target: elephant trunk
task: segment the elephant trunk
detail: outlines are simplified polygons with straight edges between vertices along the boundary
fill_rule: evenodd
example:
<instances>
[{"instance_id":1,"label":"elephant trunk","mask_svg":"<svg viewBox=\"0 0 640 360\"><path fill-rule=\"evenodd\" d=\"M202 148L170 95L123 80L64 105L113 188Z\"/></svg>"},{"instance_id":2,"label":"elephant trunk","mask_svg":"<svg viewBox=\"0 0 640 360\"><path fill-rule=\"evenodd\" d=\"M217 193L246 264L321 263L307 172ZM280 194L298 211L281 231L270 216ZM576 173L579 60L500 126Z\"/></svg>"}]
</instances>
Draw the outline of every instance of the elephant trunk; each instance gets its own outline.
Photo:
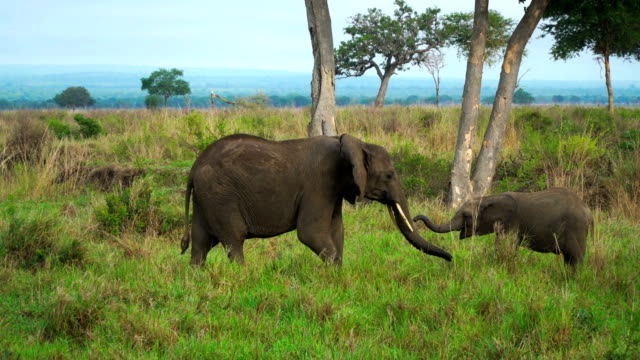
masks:
<instances>
[{"instance_id":1,"label":"elephant trunk","mask_svg":"<svg viewBox=\"0 0 640 360\"><path fill-rule=\"evenodd\" d=\"M409 220L410 216L406 200L404 198L399 202L393 202L387 205L388 206L393 217L392 217L397 227L410 244L419 250L430 255L440 257L448 261L452 260L451 254L428 242L419 235Z\"/></svg>"},{"instance_id":2,"label":"elephant trunk","mask_svg":"<svg viewBox=\"0 0 640 360\"><path fill-rule=\"evenodd\" d=\"M458 231L461 230L462 226L453 220L448 223L439 225L432 222L429 218L424 215L417 215L412 221L416 222L420 220L431 230L438 233L446 233L454 231Z\"/></svg>"}]
</instances>

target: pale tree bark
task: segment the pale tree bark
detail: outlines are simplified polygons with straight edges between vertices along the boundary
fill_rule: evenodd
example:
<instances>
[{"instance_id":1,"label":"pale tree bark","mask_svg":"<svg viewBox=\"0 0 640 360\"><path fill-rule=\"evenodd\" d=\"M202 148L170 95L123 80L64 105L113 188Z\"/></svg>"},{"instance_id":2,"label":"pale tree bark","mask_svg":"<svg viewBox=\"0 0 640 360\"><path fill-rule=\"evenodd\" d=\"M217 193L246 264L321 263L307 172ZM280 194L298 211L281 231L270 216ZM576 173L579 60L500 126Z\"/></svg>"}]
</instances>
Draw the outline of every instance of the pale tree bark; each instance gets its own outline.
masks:
<instances>
[{"instance_id":1,"label":"pale tree bark","mask_svg":"<svg viewBox=\"0 0 640 360\"><path fill-rule=\"evenodd\" d=\"M610 65L610 55L608 49L604 54L605 76L606 84L608 96L608 110L610 114L614 114L614 99L612 86L611 82Z\"/></svg>"},{"instance_id":2,"label":"pale tree bark","mask_svg":"<svg viewBox=\"0 0 640 360\"><path fill-rule=\"evenodd\" d=\"M335 78L335 65L331 21L327 0L305 0L309 31L311 39L314 59L314 64L311 88L312 107L311 112L311 120L308 126L308 133L309 137L321 135L333 136L337 135L336 125Z\"/></svg>"},{"instance_id":3,"label":"pale tree bark","mask_svg":"<svg viewBox=\"0 0 640 360\"><path fill-rule=\"evenodd\" d=\"M518 78L518 73L524 49L527 43L540 20L550 0L532 0L524 15L511 36L504 57L500 78L489 122L478 158L477 165L473 177L473 192L474 196L484 195L490 186L497 166L498 158L508 120L516 83Z\"/></svg>"},{"instance_id":4,"label":"pale tree bark","mask_svg":"<svg viewBox=\"0 0 640 360\"><path fill-rule=\"evenodd\" d=\"M457 141L452 170L448 207L457 209L473 192L472 182L470 180L471 168L473 156L473 145L475 141L475 133L477 128L484 57L489 24L488 15L488 6L489 0L475 0L474 23L471 41L471 46L467 66Z\"/></svg>"}]
</instances>

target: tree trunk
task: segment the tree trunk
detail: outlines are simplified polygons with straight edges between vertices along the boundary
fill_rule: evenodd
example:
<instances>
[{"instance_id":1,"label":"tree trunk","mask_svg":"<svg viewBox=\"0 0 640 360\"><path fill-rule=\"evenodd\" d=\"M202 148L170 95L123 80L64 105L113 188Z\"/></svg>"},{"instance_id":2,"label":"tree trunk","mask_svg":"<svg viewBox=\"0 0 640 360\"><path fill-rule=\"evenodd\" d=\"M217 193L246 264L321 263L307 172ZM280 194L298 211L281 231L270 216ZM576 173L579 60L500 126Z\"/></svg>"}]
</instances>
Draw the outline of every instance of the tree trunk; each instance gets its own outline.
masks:
<instances>
[{"instance_id":1,"label":"tree trunk","mask_svg":"<svg viewBox=\"0 0 640 360\"><path fill-rule=\"evenodd\" d=\"M311 86L311 96L312 100L311 119L307 129L309 137L321 135L333 136L337 135L335 120L336 116L335 85L335 65L331 21L327 0L305 0L309 30L313 50L314 64Z\"/></svg>"},{"instance_id":2,"label":"tree trunk","mask_svg":"<svg viewBox=\"0 0 640 360\"><path fill-rule=\"evenodd\" d=\"M164 106L166 109L168 102L168 100L169 96L165 95L164 96Z\"/></svg>"},{"instance_id":3,"label":"tree trunk","mask_svg":"<svg viewBox=\"0 0 640 360\"><path fill-rule=\"evenodd\" d=\"M470 176L473 154L472 148L475 141L475 133L477 126L479 109L485 47L488 31L488 0L476 0L475 5L473 34L472 32L470 55L468 59L459 126L459 130L453 164L448 204L448 208L458 208L473 192Z\"/></svg>"},{"instance_id":4,"label":"tree trunk","mask_svg":"<svg viewBox=\"0 0 640 360\"><path fill-rule=\"evenodd\" d=\"M474 173L472 186L474 196L483 196L490 186L497 166L498 157L508 120L519 69L524 49L527 43L540 20L550 0L532 0L521 20L514 31L509 41L504 58L499 82L488 127L486 131Z\"/></svg>"},{"instance_id":5,"label":"tree trunk","mask_svg":"<svg viewBox=\"0 0 640 360\"><path fill-rule=\"evenodd\" d=\"M435 89L436 105L438 109L440 106L440 98L439 94L440 86L440 77L439 72L438 74L433 76L434 77Z\"/></svg>"},{"instance_id":6,"label":"tree trunk","mask_svg":"<svg viewBox=\"0 0 640 360\"><path fill-rule=\"evenodd\" d=\"M381 82L378 93L375 100L374 107L383 107L388 87L389 81L394 71L390 70L387 70L381 78Z\"/></svg>"},{"instance_id":7,"label":"tree trunk","mask_svg":"<svg viewBox=\"0 0 640 360\"><path fill-rule=\"evenodd\" d=\"M614 114L614 102L613 91L611 82L610 67L610 56L608 51L604 53L605 74L606 84L608 96L608 110L610 114Z\"/></svg>"}]
</instances>

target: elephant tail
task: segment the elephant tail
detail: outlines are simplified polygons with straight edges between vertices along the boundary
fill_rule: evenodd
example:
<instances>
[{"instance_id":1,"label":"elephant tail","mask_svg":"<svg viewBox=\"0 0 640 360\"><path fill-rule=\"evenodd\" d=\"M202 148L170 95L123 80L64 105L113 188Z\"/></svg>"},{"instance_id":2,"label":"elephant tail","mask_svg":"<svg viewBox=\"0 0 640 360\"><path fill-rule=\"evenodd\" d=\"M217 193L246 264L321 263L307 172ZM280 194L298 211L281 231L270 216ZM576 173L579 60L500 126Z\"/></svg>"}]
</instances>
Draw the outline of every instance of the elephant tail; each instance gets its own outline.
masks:
<instances>
[{"instance_id":1,"label":"elephant tail","mask_svg":"<svg viewBox=\"0 0 640 360\"><path fill-rule=\"evenodd\" d=\"M189 174L189 176L185 197L185 210L184 227L184 231L183 236L181 242L181 254L185 253L189 246L190 241L189 216L189 208L191 200L191 195L193 188L193 180Z\"/></svg>"}]
</instances>

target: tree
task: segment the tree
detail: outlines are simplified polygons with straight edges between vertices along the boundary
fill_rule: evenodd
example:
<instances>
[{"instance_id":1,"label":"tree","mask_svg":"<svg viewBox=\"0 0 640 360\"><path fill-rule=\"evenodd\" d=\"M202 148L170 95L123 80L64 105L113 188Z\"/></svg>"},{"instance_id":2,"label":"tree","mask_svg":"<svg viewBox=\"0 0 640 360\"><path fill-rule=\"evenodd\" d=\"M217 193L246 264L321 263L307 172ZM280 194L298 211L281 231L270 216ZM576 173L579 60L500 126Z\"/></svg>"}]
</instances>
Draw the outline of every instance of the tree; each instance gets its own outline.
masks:
<instances>
[{"instance_id":1,"label":"tree","mask_svg":"<svg viewBox=\"0 0 640 360\"><path fill-rule=\"evenodd\" d=\"M443 43L439 31L438 13L441 11L437 8L428 8L422 13L417 13L402 0L395 0L394 4L398 7L394 12L393 16L383 14L381 10L374 8L368 9L368 14L357 14L350 19L350 25L343 30L352 37L348 40L341 43L336 51L336 74L343 77L360 77L368 70L374 69L381 82L375 102L376 107L383 107L390 78L398 71L405 71L411 63L415 63L420 55L439 48Z\"/></svg>"},{"instance_id":2,"label":"tree","mask_svg":"<svg viewBox=\"0 0 640 360\"><path fill-rule=\"evenodd\" d=\"M565 101L565 97L561 95L553 95L551 100L552 100L553 103L563 103Z\"/></svg>"},{"instance_id":3,"label":"tree","mask_svg":"<svg viewBox=\"0 0 640 360\"><path fill-rule=\"evenodd\" d=\"M435 103L438 108L440 105L440 94L439 96L441 79L440 76L440 71L445 65L444 57L444 53L437 51L431 51L423 54L418 62L418 66L424 67L431 76L434 82L435 90Z\"/></svg>"},{"instance_id":4,"label":"tree","mask_svg":"<svg viewBox=\"0 0 640 360\"><path fill-rule=\"evenodd\" d=\"M163 100L161 96L157 95L147 95L145 98L144 102L147 109L153 110L158 108Z\"/></svg>"},{"instance_id":5,"label":"tree","mask_svg":"<svg viewBox=\"0 0 640 360\"><path fill-rule=\"evenodd\" d=\"M636 0L598 0L584 1L556 0L551 3L545 15L545 19L550 21L542 27L545 35L550 35L554 38L555 42L551 49L552 58L565 60L576 56L585 49L597 56L598 61L604 62L606 84L608 95L608 109L610 113L614 113L614 102L610 71L610 57L613 56L640 61L640 6L640 2Z\"/></svg>"},{"instance_id":6,"label":"tree","mask_svg":"<svg viewBox=\"0 0 640 360\"><path fill-rule=\"evenodd\" d=\"M166 108L169 97L179 95L187 95L191 93L191 90L188 82L178 78L183 76L183 71L175 68L169 70L162 68L156 71L155 71L147 78L141 78L141 84L142 82L141 90L147 90L150 95L158 95L164 97L164 105Z\"/></svg>"},{"instance_id":7,"label":"tree","mask_svg":"<svg viewBox=\"0 0 640 360\"><path fill-rule=\"evenodd\" d=\"M446 40L446 45L457 48L457 54L459 58L468 58L470 54L473 34L474 16L474 12L456 12L444 16L442 21L443 23L443 36ZM486 39L483 63L489 66L495 65L500 59L507 44L515 22L509 18L505 18L500 12L493 10L488 10L488 26L486 29Z\"/></svg>"},{"instance_id":8,"label":"tree","mask_svg":"<svg viewBox=\"0 0 640 360\"><path fill-rule=\"evenodd\" d=\"M513 103L517 104L521 104L528 105L533 103L535 99L530 93L521 88L519 88L514 94L513 99Z\"/></svg>"},{"instance_id":9,"label":"tree","mask_svg":"<svg viewBox=\"0 0 640 360\"><path fill-rule=\"evenodd\" d=\"M514 24L513 20L503 17L499 12L488 10L488 0L476 0L474 13L453 13L445 16L443 20L443 31L447 45L457 48L459 57L467 56L468 61L458 135L451 178L451 184L449 204L456 207L462 203L464 198L470 191L470 184L469 180L473 154L472 147L475 142L475 130L478 125L478 111L480 104L480 93L483 67L485 63L490 66L494 65L504 51Z\"/></svg>"},{"instance_id":10,"label":"tree","mask_svg":"<svg viewBox=\"0 0 640 360\"><path fill-rule=\"evenodd\" d=\"M311 89L312 106L311 111L311 118L308 128L308 136L326 135L331 136L337 135L336 125L335 66L331 21L327 0L305 0L309 31L311 39L314 61Z\"/></svg>"},{"instance_id":11,"label":"tree","mask_svg":"<svg viewBox=\"0 0 640 360\"><path fill-rule=\"evenodd\" d=\"M448 206L457 207L469 198L484 195L491 184L497 164L497 159L501 147L516 86L520 64L527 43L540 20L550 0L532 0L510 37L505 51L500 78L488 125L472 178L469 177L473 155L472 149L474 132L477 125L477 116L482 66L488 26L488 0L476 0L473 31L463 98L463 106L452 172L450 196ZM467 119L465 112L470 112Z\"/></svg>"},{"instance_id":12,"label":"tree","mask_svg":"<svg viewBox=\"0 0 640 360\"><path fill-rule=\"evenodd\" d=\"M92 106L97 102L90 95L89 91L84 87L69 87L57 95L53 98L54 102L60 106L69 108L84 107Z\"/></svg>"}]
</instances>

